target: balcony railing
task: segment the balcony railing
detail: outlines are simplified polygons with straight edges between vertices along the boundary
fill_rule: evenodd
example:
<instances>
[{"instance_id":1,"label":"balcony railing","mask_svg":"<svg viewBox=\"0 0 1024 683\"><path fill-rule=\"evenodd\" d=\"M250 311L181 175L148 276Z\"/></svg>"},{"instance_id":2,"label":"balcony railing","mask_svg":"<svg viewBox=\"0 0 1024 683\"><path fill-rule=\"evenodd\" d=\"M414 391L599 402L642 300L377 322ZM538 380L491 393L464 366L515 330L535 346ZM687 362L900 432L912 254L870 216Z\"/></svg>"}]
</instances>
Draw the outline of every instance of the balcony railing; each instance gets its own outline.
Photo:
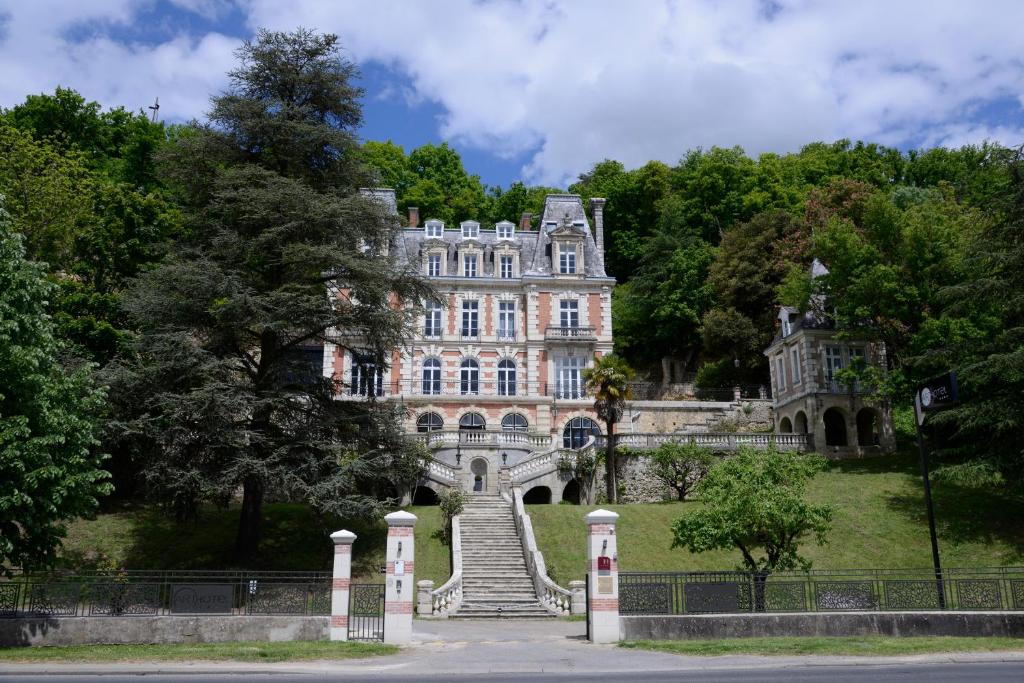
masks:
<instances>
[{"instance_id":1,"label":"balcony railing","mask_svg":"<svg viewBox=\"0 0 1024 683\"><path fill-rule=\"evenodd\" d=\"M485 446L483 445L540 448L549 448L552 443L552 437L548 434L537 434L520 431L460 430L437 430L439 431L417 432L412 438L430 447L440 447L460 445L468 445Z\"/></svg>"},{"instance_id":2,"label":"balcony railing","mask_svg":"<svg viewBox=\"0 0 1024 683\"><path fill-rule=\"evenodd\" d=\"M488 380L456 380L420 380L386 383L375 385L362 385L358 387L346 387L345 396L353 398L378 398L404 396L479 396L491 398L518 397L549 397L559 400L591 400L591 393L583 382L563 382L545 383L517 380Z\"/></svg>"},{"instance_id":3,"label":"balcony railing","mask_svg":"<svg viewBox=\"0 0 1024 683\"><path fill-rule=\"evenodd\" d=\"M548 326L545 331L545 339L557 341L597 341L596 328L592 326L577 326L573 327L553 326Z\"/></svg>"}]
</instances>

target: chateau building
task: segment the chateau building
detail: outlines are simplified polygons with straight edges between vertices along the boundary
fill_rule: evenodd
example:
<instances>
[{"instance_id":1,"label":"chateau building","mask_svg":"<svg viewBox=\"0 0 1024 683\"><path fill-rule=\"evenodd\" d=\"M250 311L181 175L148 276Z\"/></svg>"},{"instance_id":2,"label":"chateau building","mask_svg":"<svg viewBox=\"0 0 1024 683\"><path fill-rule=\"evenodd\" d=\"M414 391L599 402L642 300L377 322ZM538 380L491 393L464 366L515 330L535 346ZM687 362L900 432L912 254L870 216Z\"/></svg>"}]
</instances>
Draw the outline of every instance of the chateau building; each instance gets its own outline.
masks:
<instances>
[{"instance_id":1,"label":"chateau building","mask_svg":"<svg viewBox=\"0 0 1024 683\"><path fill-rule=\"evenodd\" d=\"M814 449L827 456L846 457L892 452L896 447L890 409L887 402L875 395L870 386L843 376L843 369L886 368L885 345L849 338L838 333L831 318L821 313L819 305L804 313L790 307L780 307L778 331L772 343L764 352L769 361L773 393L773 409L775 429L778 434L794 433L812 435ZM812 267L811 278L823 275L828 271L816 260Z\"/></svg>"},{"instance_id":2,"label":"chateau building","mask_svg":"<svg viewBox=\"0 0 1024 683\"><path fill-rule=\"evenodd\" d=\"M473 467L463 483L467 490L497 490L497 470L513 465L534 451L579 446L600 431L581 374L596 358L612 351L611 291L615 281L605 273L603 251L603 199L591 199L592 227L579 195L548 194L538 230L531 230L529 213L516 224L505 220L489 227L469 219L453 227L433 218L420 225L418 210L410 207L408 224L390 247L391 256L413 266L430 280L441 300L424 302L415 337L406 348L395 349L386 365L333 344L324 345L324 375L339 378L349 397L377 396L405 403L408 429L434 445L433 459L461 467L464 456ZM396 213L395 191L388 189L362 190Z\"/></svg>"}]
</instances>

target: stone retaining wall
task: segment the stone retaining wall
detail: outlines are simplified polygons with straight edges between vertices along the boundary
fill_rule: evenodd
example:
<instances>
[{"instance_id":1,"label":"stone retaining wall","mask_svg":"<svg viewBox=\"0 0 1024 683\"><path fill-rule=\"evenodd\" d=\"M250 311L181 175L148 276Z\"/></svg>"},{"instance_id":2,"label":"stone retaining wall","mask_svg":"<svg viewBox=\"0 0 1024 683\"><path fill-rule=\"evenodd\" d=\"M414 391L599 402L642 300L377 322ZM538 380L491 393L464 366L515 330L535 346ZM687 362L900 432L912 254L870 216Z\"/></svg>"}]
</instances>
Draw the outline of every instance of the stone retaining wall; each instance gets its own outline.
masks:
<instances>
[{"instance_id":1,"label":"stone retaining wall","mask_svg":"<svg viewBox=\"0 0 1024 683\"><path fill-rule=\"evenodd\" d=\"M624 640L675 640L794 636L981 636L1024 637L1024 612L847 612L843 613L811 613L660 616L620 616L620 637Z\"/></svg>"},{"instance_id":2,"label":"stone retaining wall","mask_svg":"<svg viewBox=\"0 0 1024 683\"><path fill-rule=\"evenodd\" d=\"M159 643L265 641L327 640L329 630L329 616L210 616L198 617L176 616L141 616L137 617L89 617L0 619L0 647L29 646L57 646L99 644L136 644Z\"/></svg>"}]
</instances>

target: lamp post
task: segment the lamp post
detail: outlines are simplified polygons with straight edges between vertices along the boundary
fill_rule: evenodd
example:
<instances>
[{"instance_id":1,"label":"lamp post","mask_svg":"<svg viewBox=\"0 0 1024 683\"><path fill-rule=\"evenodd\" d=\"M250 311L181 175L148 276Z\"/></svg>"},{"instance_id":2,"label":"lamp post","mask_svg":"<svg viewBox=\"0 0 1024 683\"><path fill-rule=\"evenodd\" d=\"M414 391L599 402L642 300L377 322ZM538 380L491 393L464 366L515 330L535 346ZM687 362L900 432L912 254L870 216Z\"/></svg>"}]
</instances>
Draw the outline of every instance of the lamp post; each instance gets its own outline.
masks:
<instances>
[{"instance_id":1,"label":"lamp post","mask_svg":"<svg viewBox=\"0 0 1024 683\"><path fill-rule=\"evenodd\" d=\"M457 466L461 466L461 443L457 443L456 460L456 464Z\"/></svg>"},{"instance_id":2,"label":"lamp post","mask_svg":"<svg viewBox=\"0 0 1024 683\"><path fill-rule=\"evenodd\" d=\"M508 457L507 452L502 452L502 461L503 465L507 465L507 459Z\"/></svg>"}]
</instances>

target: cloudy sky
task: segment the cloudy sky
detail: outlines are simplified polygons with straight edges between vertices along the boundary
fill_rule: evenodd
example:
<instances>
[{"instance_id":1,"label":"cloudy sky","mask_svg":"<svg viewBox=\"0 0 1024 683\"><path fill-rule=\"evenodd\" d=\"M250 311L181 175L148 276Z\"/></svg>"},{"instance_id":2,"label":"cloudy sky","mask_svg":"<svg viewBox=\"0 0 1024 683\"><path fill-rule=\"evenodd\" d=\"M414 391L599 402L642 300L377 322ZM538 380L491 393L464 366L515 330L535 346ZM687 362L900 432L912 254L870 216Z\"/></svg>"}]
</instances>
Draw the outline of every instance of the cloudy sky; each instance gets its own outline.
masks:
<instances>
[{"instance_id":1,"label":"cloudy sky","mask_svg":"<svg viewBox=\"0 0 1024 683\"><path fill-rule=\"evenodd\" d=\"M751 153L792 151L813 140L863 139L906 148L977 143L988 139L1012 145L1024 143L1024 5L1021 0L719 0L429 0L0 0L0 106L14 105L30 93L49 92L62 84L104 104L140 109L160 98L162 117L175 122L203 116L210 94L222 89L238 43L260 27L287 30L301 25L339 34L350 56L362 66L367 139L391 139L407 147L448 140L461 151L468 167L492 185L517 180L562 186L601 158L616 158L632 168L654 158L673 163L689 148L740 145Z\"/></svg>"}]
</instances>

